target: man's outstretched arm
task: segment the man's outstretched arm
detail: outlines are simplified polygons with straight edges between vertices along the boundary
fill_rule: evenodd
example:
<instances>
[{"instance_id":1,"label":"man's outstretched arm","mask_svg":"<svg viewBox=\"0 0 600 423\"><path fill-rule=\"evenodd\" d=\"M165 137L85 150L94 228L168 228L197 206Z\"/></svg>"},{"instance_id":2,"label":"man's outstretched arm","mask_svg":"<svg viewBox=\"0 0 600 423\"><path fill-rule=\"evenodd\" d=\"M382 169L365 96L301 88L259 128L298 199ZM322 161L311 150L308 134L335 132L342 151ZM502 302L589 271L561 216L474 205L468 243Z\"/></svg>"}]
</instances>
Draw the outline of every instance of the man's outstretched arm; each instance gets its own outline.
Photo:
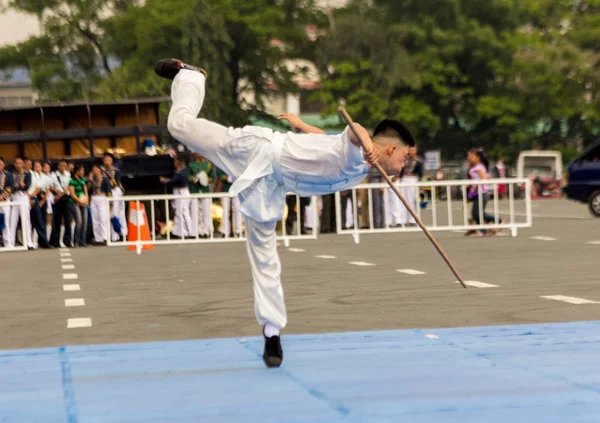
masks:
<instances>
[{"instance_id":1,"label":"man's outstretched arm","mask_svg":"<svg viewBox=\"0 0 600 423\"><path fill-rule=\"evenodd\" d=\"M287 114L281 114L277 119L288 121L291 125L295 131L302 132L306 134L320 134L324 135L325 133L324 131L316 127L310 125L301 120L297 115L291 114L285 113Z\"/></svg>"}]
</instances>

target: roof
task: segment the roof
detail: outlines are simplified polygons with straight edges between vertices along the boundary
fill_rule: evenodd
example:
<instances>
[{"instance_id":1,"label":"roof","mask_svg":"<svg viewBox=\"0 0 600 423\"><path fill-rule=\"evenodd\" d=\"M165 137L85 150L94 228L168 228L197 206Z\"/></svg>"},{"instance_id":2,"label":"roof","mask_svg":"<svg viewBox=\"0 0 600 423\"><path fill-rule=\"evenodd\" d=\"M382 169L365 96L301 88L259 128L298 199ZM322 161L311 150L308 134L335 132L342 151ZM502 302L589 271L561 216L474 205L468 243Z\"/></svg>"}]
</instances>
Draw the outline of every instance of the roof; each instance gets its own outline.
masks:
<instances>
[{"instance_id":1,"label":"roof","mask_svg":"<svg viewBox=\"0 0 600 423\"><path fill-rule=\"evenodd\" d=\"M132 99L113 101L103 101L97 102L81 101L77 101L61 103L40 103L30 106L0 107L0 111L21 110L47 108L55 108L79 106L101 106L124 105L146 104L153 103L161 103L170 101L170 97L165 96L163 97L153 97L136 99Z\"/></svg>"}]
</instances>

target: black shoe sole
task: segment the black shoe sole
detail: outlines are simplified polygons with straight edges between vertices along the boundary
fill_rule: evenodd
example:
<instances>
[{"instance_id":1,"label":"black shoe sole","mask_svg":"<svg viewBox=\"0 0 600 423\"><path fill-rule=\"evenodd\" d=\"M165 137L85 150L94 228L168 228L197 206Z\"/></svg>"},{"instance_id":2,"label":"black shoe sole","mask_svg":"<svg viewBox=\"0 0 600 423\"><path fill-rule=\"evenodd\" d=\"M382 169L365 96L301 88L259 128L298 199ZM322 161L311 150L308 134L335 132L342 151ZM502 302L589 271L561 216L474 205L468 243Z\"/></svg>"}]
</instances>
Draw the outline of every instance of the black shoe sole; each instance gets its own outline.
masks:
<instances>
[{"instance_id":1,"label":"black shoe sole","mask_svg":"<svg viewBox=\"0 0 600 423\"><path fill-rule=\"evenodd\" d=\"M280 339L279 335L268 339L263 333L265 344L263 355L263 360L267 368L276 368L281 366L283 359L283 351L281 347Z\"/></svg>"},{"instance_id":2,"label":"black shoe sole","mask_svg":"<svg viewBox=\"0 0 600 423\"><path fill-rule=\"evenodd\" d=\"M168 79L173 80L180 70L189 70L198 72L202 73L207 78L207 72L203 69L189 65L177 59L162 59L155 64L154 70L157 75L164 78Z\"/></svg>"},{"instance_id":3,"label":"black shoe sole","mask_svg":"<svg viewBox=\"0 0 600 423\"><path fill-rule=\"evenodd\" d=\"M267 357L263 355L263 360L267 368L277 368L281 366L283 359L278 357Z\"/></svg>"}]
</instances>

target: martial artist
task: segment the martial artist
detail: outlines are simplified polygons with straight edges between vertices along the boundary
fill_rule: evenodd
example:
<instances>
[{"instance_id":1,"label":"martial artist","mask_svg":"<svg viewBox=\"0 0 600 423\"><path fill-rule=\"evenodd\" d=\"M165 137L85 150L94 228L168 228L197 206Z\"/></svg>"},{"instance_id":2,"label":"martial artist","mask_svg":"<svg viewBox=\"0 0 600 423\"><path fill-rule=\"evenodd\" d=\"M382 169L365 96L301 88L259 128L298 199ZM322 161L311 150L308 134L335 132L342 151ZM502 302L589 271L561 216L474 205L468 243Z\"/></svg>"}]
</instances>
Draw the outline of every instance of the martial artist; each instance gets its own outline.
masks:
<instances>
[{"instance_id":1,"label":"martial artist","mask_svg":"<svg viewBox=\"0 0 600 423\"><path fill-rule=\"evenodd\" d=\"M121 229L121 233L120 235L111 224L111 237L112 241L118 241L121 236L126 240L128 232L125 206L125 202L117 199L123 198L124 190L121 183L121 171L114 166L114 162L113 155L109 153L105 153L103 157L103 162L104 166L103 171L110 181L111 189L111 195L116 200L112 202L111 218L116 217L119 221Z\"/></svg>"},{"instance_id":2,"label":"martial artist","mask_svg":"<svg viewBox=\"0 0 600 423\"><path fill-rule=\"evenodd\" d=\"M359 125L355 125L355 130L365 138L366 152L361 149L360 142L348 127L341 135L327 136L321 131L302 122L297 129L306 134L280 133L260 127L229 128L197 117L204 103L206 72L173 59L166 59L156 63L155 70L158 75L174 80L171 91L172 105L168 119L168 128L172 136L209 159L212 163L236 180L231 187L230 193L240 196L242 213L245 217L247 248L253 275L256 317L263 328L265 343L263 359L268 367L280 367L283 357L279 334L286 325L287 318L281 281L281 266L277 252L276 231L277 222L283 218L286 192L290 191L302 197L318 196L351 188L361 182L370 169L369 163L379 162L385 171L392 174L400 172L409 146L415 143L409 131L399 122L385 120L377 127L372 141L366 130Z\"/></svg>"},{"instance_id":3,"label":"martial artist","mask_svg":"<svg viewBox=\"0 0 600 423\"><path fill-rule=\"evenodd\" d=\"M173 189L173 194L184 197L173 200L173 206L175 210L174 227L172 232L174 237L183 239L187 237L194 237L192 221L190 211L191 204L190 193L188 185L188 170L186 166L184 155L177 155L174 161L176 172L171 179L163 177L160 178L161 182L170 184Z\"/></svg>"}]
</instances>

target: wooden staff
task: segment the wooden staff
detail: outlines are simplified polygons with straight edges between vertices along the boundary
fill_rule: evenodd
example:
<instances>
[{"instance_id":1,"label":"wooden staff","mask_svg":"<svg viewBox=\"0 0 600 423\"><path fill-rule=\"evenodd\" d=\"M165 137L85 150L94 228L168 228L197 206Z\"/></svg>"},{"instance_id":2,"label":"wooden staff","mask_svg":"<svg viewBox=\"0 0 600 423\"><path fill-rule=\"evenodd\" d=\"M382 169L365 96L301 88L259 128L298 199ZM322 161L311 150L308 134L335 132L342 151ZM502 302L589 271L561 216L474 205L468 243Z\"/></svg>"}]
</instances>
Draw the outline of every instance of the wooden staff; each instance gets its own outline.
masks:
<instances>
[{"instance_id":1,"label":"wooden staff","mask_svg":"<svg viewBox=\"0 0 600 423\"><path fill-rule=\"evenodd\" d=\"M406 200L398 188L383 169L380 164L376 162L374 165L381 175L401 201L415 221L431 242L442 257L462 286L466 289L468 287L450 260L441 247L430 232L425 226L412 208ZM356 130L353 121L347 112L344 107L339 107L338 111L340 115L360 142L364 150L367 151L365 142Z\"/></svg>"}]
</instances>

